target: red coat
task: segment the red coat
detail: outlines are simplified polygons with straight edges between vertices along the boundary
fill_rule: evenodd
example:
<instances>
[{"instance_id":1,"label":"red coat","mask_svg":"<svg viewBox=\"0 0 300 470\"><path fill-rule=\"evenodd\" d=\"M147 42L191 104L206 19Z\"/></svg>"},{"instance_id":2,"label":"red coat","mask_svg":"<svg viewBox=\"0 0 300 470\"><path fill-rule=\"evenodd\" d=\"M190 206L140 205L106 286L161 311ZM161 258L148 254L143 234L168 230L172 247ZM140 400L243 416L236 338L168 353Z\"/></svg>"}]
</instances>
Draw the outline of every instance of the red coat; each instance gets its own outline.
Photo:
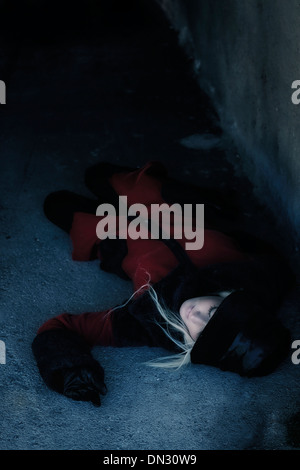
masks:
<instances>
[{"instance_id":1,"label":"red coat","mask_svg":"<svg viewBox=\"0 0 300 470\"><path fill-rule=\"evenodd\" d=\"M294 277L283 259L267 249L252 237L244 234L239 239L241 250L233 239L215 230L205 230L203 249L184 253L185 239L177 240L181 247L171 240L167 243L157 240L127 240L127 250L125 240L98 240L95 229L100 217L85 213L75 213L70 234L73 244L73 260L84 261L99 257L103 269L121 276L125 273L133 282L134 290L138 289L150 280L156 293L173 312L179 312L180 305L188 299L221 291L234 291L221 305L196 342L191 353L191 362L211 365L246 375L267 373L264 358L271 359L271 367L275 365L274 358L279 360L289 347L289 335L274 319L281 301ZM31 346L41 375L48 386L75 399L90 399L90 385L104 380L104 368L93 358L90 348L95 345L162 347L174 352L179 349L163 330L160 314L146 288L117 309L76 315L65 313L49 320L41 326ZM138 202L147 205L164 202L160 163L149 163L144 167L134 171L110 172L117 170L113 165L106 173L101 163L93 181L96 185L95 193L104 202L118 201L117 195L127 195L129 205ZM249 331L257 331L257 325L263 325L257 337L248 339ZM257 369L257 353L262 360L262 367ZM262 355L261 347L265 340L266 345ZM98 194L97 187L99 182L102 194Z\"/></svg>"},{"instance_id":2,"label":"red coat","mask_svg":"<svg viewBox=\"0 0 300 470\"><path fill-rule=\"evenodd\" d=\"M155 284L169 274L178 265L178 260L165 243L159 240L143 239L132 240L128 237L127 242L128 252L122 263L123 270L132 281L135 292L148 282ZM39 328L38 333L52 329L68 329L81 335L89 345L115 345L113 334L110 310L100 312L86 313L78 315L65 313L49 320ZM150 162L143 167L134 171L118 173L113 174L109 179L111 185L118 195L126 195L128 199L128 206L137 203L142 203L150 210L150 204L161 204L165 202L161 194L161 180L150 172L158 163ZM204 234L204 246L199 250L190 250L186 252L194 265L200 268L215 264L244 261L247 257L238 247L234 240L228 236L215 230L205 229ZM99 248L101 242L96 235L96 227L101 217L91 214L79 212L74 215L72 228L70 234L73 246L72 258L76 261L88 261L95 258L94 252L101 262L100 250L95 250L95 246ZM184 247L187 241L184 237L180 240L176 240Z\"/></svg>"}]
</instances>

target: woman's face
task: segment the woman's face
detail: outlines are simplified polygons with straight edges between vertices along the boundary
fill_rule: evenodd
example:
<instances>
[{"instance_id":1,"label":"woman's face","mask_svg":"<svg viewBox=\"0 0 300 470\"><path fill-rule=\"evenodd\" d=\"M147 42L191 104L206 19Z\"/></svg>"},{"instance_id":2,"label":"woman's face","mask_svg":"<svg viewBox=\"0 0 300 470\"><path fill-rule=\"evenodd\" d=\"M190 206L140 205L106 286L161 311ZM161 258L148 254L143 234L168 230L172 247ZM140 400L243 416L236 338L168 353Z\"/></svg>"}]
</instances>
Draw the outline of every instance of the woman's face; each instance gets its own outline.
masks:
<instances>
[{"instance_id":1,"label":"woman's face","mask_svg":"<svg viewBox=\"0 0 300 470\"><path fill-rule=\"evenodd\" d=\"M186 300L181 306L179 310L179 313L183 321L187 327L192 338L192 339L196 341L199 335L205 327L210 319L213 315L224 298L216 295L217 296L208 296L198 297Z\"/></svg>"}]
</instances>

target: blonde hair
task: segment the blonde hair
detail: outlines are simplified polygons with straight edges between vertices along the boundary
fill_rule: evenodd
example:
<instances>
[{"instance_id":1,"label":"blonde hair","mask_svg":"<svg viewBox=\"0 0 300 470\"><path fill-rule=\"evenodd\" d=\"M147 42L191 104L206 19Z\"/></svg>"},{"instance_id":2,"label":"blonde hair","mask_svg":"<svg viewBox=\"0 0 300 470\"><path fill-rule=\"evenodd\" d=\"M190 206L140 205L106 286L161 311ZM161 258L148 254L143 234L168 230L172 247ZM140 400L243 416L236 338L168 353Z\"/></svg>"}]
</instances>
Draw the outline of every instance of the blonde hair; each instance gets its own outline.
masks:
<instances>
[{"instance_id":1,"label":"blonde hair","mask_svg":"<svg viewBox=\"0 0 300 470\"><path fill-rule=\"evenodd\" d=\"M153 367L167 368L168 369L173 368L178 369L183 366L189 364L191 361L190 354L195 342L191 337L185 324L178 313L174 312L168 308L163 300L159 300L156 292L151 285L148 289L150 296L154 303L163 320L163 323L157 322L158 326L162 329L168 338L173 342L180 352L175 354L148 361L146 364ZM179 340L176 333L180 333L182 340Z\"/></svg>"},{"instance_id":2,"label":"blonde hair","mask_svg":"<svg viewBox=\"0 0 300 470\"><path fill-rule=\"evenodd\" d=\"M126 302L109 310L108 314L124 306L134 297L139 293L148 292L158 311L162 319L162 323L156 321L157 325L163 330L166 335L175 345L181 352L171 355L148 361L145 364L154 367L170 369L178 369L184 365L191 363L190 354L195 342L191 337L185 324L178 313L171 311L165 304L164 300L159 300L156 292L150 284L148 279L148 281L133 293ZM181 342L178 338L178 332L182 338Z\"/></svg>"},{"instance_id":3,"label":"blonde hair","mask_svg":"<svg viewBox=\"0 0 300 470\"><path fill-rule=\"evenodd\" d=\"M178 369L183 366L191 363L191 351L196 341L192 339L192 338L187 327L179 314L172 311L166 306L164 300L159 301L157 294L151 285L148 284L148 291L154 303L164 322L164 324L157 323L168 337L177 347L181 352L176 354L149 361L146 364L153 367L168 368L166 369L174 368ZM211 295L218 295L223 298L227 297L233 290L228 291L221 291ZM182 339L181 341L177 338L178 334L174 335L174 332L181 334Z\"/></svg>"},{"instance_id":4,"label":"blonde hair","mask_svg":"<svg viewBox=\"0 0 300 470\"><path fill-rule=\"evenodd\" d=\"M156 321L157 325L161 328L166 335L174 344L180 352L167 356L145 362L147 365L153 367L171 369L178 369L183 366L191 363L191 351L195 343L191 336L187 327L181 318L178 312L174 312L167 307L163 299L159 300L158 295L150 283L150 276L148 272L148 281L133 293L125 303L110 310L110 312L124 306L134 297L141 292L147 291L155 305L163 321L161 322ZM215 294L225 298L233 291L222 291ZM182 340L177 339L180 336Z\"/></svg>"}]
</instances>

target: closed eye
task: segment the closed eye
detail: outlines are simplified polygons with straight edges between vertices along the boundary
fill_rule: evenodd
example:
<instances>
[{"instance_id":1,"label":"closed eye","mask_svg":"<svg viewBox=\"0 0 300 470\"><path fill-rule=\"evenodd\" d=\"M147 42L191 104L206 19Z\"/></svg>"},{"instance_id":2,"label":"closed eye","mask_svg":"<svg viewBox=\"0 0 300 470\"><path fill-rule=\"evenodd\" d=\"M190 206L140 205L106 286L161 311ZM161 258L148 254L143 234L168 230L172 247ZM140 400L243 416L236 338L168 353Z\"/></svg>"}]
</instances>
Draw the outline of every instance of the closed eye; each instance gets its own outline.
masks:
<instances>
[{"instance_id":1,"label":"closed eye","mask_svg":"<svg viewBox=\"0 0 300 470\"><path fill-rule=\"evenodd\" d=\"M208 312L208 315L210 319L212 315L212 312L218 308L218 306L214 306L210 307L210 308Z\"/></svg>"}]
</instances>

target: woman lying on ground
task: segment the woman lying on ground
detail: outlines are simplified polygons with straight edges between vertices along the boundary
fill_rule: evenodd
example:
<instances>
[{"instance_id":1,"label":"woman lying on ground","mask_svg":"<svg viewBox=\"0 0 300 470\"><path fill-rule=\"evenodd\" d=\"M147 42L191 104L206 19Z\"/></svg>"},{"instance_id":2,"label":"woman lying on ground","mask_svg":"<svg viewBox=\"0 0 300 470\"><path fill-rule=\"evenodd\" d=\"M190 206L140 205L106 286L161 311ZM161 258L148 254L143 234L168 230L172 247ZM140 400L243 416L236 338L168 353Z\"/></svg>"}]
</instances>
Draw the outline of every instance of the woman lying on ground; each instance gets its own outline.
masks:
<instances>
[{"instance_id":1,"label":"woman lying on ground","mask_svg":"<svg viewBox=\"0 0 300 470\"><path fill-rule=\"evenodd\" d=\"M100 394L106 394L103 367L92 357L91 348L96 345L122 347L127 346L143 346L162 347L169 351L168 356L150 364L176 368L189 363L207 365L249 377L266 375L272 372L286 356L290 346L290 335L277 316L281 301L293 282L293 275L284 261L271 247L251 236L229 230L230 220L226 220L226 200L217 201L216 194L198 188L193 190L170 180L163 165L157 162L151 162L136 170L104 163L92 167L86 171L86 185L98 199L91 199L66 191L53 192L45 199L44 208L47 218L70 235L73 245L73 259L83 261L99 258L101 269L133 281L134 293L126 302L109 310L76 314L64 313L48 320L39 329L32 346L41 376L49 387L75 400L91 401L100 406ZM117 208L119 195L127 196L129 204L140 203L149 208L154 203L205 203L204 247L199 250L184 250L186 240L120 239L98 239L95 229L101 217L96 216L96 208L103 202L112 204Z\"/></svg>"}]
</instances>

